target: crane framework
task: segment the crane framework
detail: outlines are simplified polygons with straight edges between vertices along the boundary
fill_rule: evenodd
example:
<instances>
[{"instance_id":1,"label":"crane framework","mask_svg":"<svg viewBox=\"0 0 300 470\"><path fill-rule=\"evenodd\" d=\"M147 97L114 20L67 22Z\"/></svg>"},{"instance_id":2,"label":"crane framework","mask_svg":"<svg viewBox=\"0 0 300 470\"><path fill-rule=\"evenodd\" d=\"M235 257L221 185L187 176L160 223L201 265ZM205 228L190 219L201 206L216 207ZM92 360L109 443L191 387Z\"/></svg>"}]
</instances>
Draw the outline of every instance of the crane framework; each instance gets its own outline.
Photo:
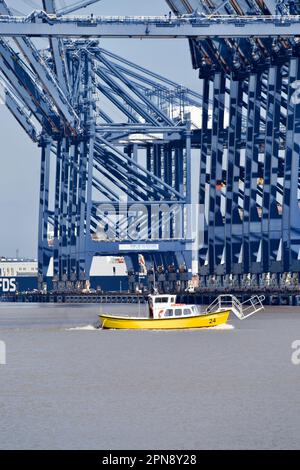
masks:
<instances>
[{"instance_id":1,"label":"crane framework","mask_svg":"<svg viewBox=\"0 0 300 470\"><path fill-rule=\"evenodd\" d=\"M300 81L299 44L300 5L297 1L247 0L216 2L209 0L166 0L173 13L162 17L120 17L70 16L80 8L93 4L95 0L83 1L61 8L52 0L43 0L40 9L21 17L5 1L0 0L0 79L3 85L5 104L29 136L41 149L41 166L38 261L40 287L45 283L50 262L53 258L53 289L58 290L83 289L88 279L93 256L120 255L125 257L131 290L139 286L141 254L144 260L149 290L155 285L162 291L184 290L195 274L201 291L276 289L299 289L300 257L300 182L299 178L300 122ZM97 38L110 37L188 39L193 68L199 70L199 90L193 91L100 47ZM40 48L33 42L40 37L48 38L47 47Z\"/></svg>"}]
</instances>

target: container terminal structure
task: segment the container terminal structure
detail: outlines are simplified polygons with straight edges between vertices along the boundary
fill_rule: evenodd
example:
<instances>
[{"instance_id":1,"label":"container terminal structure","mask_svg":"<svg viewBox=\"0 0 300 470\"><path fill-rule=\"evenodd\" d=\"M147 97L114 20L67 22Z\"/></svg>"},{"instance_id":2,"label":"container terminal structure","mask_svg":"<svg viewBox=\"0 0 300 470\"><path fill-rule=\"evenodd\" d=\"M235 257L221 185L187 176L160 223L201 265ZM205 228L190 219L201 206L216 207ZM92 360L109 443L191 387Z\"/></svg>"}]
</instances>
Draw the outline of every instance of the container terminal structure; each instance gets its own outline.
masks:
<instances>
[{"instance_id":1,"label":"container terminal structure","mask_svg":"<svg viewBox=\"0 0 300 470\"><path fill-rule=\"evenodd\" d=\"M184 291L195 278L197 291L215 292L268 290L279 293L286 290L293 295L300 293L300 61L300 2L288 0L167 0L166 5L173 12L163 17L110 17L90 15L81 16L76 12L97 2L84 0L62 7L53 0L41 0L40 8L27 15L14 12L8 1L0 0L0 80L5 90L5 104L30 138L41 150L38 269L40 287L45 283L49 262L53 259L53 289L63 291L82 290L89 280L91 264L94 256L124 256L131 290L135 291L139 285L141 257L146 269L148 290L155 288L163 292ZM186 39L192 67L199 71L199 89L191 90L156 73L102 48L98 38ZM40 48L37 41L41 36L48 39L47 48Z\"/></svg>"}]
</instances>

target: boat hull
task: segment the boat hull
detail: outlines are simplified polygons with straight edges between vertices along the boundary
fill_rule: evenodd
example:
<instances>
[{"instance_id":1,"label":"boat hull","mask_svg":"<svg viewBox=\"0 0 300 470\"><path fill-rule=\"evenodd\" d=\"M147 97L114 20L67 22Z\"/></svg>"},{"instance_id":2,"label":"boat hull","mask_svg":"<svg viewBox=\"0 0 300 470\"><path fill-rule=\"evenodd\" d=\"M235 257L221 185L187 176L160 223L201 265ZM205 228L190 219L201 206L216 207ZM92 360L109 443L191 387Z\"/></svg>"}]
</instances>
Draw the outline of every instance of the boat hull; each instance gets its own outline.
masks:
<instances>
[{"instance_id":1,"label":"boat hull","mask_svg":"<svg viewBox=\"0 0 300 470\"><path fill-rule=\"evenodd\" d=\"M114 315L100 314L99 316L103 329L140 329L144 330L181 329L203 328L214 327L226 323L230 314L230 310L220 312L212 313L208 315L201 315L188 317L153 319L147 318L112 316Z\"/></svg>"}]
</instances>

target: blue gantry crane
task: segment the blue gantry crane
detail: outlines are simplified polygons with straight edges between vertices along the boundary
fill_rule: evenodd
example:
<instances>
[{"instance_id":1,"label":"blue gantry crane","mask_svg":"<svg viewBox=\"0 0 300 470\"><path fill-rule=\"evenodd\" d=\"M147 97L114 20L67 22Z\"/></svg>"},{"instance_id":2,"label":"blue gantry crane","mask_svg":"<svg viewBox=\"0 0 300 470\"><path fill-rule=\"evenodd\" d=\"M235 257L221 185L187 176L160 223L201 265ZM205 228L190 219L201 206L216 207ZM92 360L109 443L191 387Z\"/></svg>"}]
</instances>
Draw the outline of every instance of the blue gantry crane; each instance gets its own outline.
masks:
<instances>
[{"instance_id":1,"label":"blue gantry crane","mask_svg":"<svg viewBox=\"0 0 300 470\"><path fill-rule=\"evenodd\" d=\"M300 86L299 41L300 5L297 1L253 0L166 0L172 14L161 17L134 17L74 16L77 10L97 2L92 0L61 7L53 0L46 0L28 15L16 13L5 1L0 0L0 79L4 86L6 105L29 136L41 149L41 172L39 226L39 281L41 286L45 283L49 262L53 258L53 288L60 291L82 289L88 281L92 257L117 254L125 257L131 290L139 286L140 256L145 260L149 290L155 286L162 291L186 290L193 276L200 292L250 291L265 290L298 293L300 266L300 212L299 155L300 127L299 90ZM199 91L191 90L100 47L97 39L102 37L188 39L193 68L199 70ZM37 46L35 37L48 39L47 47Z\"/></svg>"}]
</instances>

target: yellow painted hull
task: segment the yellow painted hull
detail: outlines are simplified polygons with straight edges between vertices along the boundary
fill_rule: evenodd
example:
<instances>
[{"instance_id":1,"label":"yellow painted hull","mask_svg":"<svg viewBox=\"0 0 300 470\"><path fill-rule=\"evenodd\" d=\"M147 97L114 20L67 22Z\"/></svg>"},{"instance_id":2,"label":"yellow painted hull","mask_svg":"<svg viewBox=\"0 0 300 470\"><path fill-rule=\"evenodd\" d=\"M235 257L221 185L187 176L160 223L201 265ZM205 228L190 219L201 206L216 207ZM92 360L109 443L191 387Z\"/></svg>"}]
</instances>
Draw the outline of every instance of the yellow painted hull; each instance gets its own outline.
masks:
<instances>
[{"instance_id":1,"label":"yellow painted hull","mask_svg":"<svg viewBox=\"0 0 300 470\"><path fill-rule=\"evenodd\" d=\"M167 329L188 329L197 328L214 327L226 323L230 314L230 310L226 311L218 312L207 315L201 315L189 317L169 318L156 319L132 317L125 317L102 314L98 315L102 323L102 328L107 329L134 329L153 330L160 329L158 330Z\"/></svg>"}]
</instances>

